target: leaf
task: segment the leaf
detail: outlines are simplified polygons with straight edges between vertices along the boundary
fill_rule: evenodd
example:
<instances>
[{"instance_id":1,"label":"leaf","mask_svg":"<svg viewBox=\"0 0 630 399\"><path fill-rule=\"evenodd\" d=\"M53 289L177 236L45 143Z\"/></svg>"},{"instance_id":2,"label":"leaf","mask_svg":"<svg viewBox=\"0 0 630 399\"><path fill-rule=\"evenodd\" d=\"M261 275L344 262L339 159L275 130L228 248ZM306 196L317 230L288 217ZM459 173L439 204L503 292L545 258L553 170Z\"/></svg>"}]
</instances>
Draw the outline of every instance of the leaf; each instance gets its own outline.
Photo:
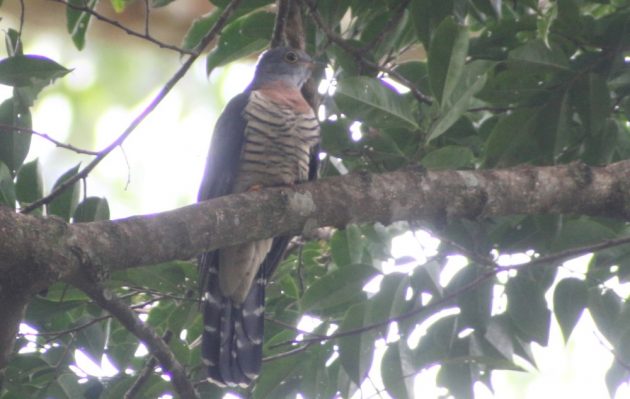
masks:
<instances>
[{"instance_id":1,"label":"leaf","mask_svg":"<svg viewBox=\"0 0 630 399\"><path fill-rule=\"evenodd\" d=\"M66 8L66 24L67 30L71 37L75 46L78 50L82 50L85 45L85 38L91 16L89 12L80 10L73 7L72 6L87 8L93 10L97 3L97 0L68 0L68 5Z\"/></svg>"},{"instance_id":2,"label":"leaf","mask_svg":"<svg viewBox=\"0 0 630 399\"><path fill-rule=\"evenodd\" d=\"M69 221L77 205L79 198L80 182L76 181L57 196L48 204L47 208L48 214L57 216L67 221ZM80 164L79 163L65 172L62 176L58 178L53 187L53 191L63 183L77 174L79 169Z\"/></svg>"},{"instance_id":3,"label":"leaf","mask_svg":"<svg viewBox=\"0 0 630 399\"><path fill-rule=\"evenodd\" d=\"M38 159L36 159L21 166L18 172L15 186L17 199L22 204L29 204L43 197L43 186L42 175Z\"/></svg>"},{"instance_id":4,"label":"leaf","mask_svg":"<svg viewBox=\"0 0 630 399\"><path fill-rule=\"evenodd\" d=\"M339 339L339 353L341 364L353 382L360 386L371 367L373 356L375 335L373 329L368 331L343 337ZM340 326L339 333L345 332L362 328L365 324L369 323L369 317L371 306L371 302L363 302L355 305L348 309Z\"/></svg>"},{"instance_id":5,"label":"leaf","mask_svg":"<svg viewBox=\"0 0 630 399\"><path fill-rule=\"evenodd\" d=\"M606 119L609 115L612 108L610 94L605 80L599 74L589 73L577 81L571 92L571 100L575 105L583 125L588 135L597 136L600 131L605 124Z\"/></svg>"},{"instance_id":6,"label":"leaf","mask_svg":"<svg viewBox=\"0 0 630 399\"><path fill-rule=\"evenodd\" d=\"M567 57L559 47L555 46L548 48L543 41L538 39L529 41L525 44L509 52L508 60L515 63L518 62L518 66L524 68L535 68L536 70L551 71L569 71L569 62Z\"/></svg>"},{"instance_id":7,"label":"leaf","mask_svg":"<svg viewBox=\"0 0 630 399\"><path fill-rule=\"evenodd\" d=\"M429 51L428 66L429 80L433 95L437 98L442 108L448 106L448 101L459 80L463 70L468 50L469 41L468 36L468 32L466 28L456 23L453 18L445 18L438 27L433 37Z\"/></svg>"},{"instance_id":8,"label":"leaf","mask_svg":"<svg viewBox=\"0 0 630 399\"><path fill-rule=\"evenodd\" d=\"M574 278L567 278L560 281L557 285L554 291L554 313L562 331L565 342L566 343L586 306L588 301L588 294L587 287L584 281Z\"/></svg>"},{"instance_id":9,"label":"leaf","mask_svg":"<svg viewBox=\"0 0 630 399\"><path fill-rule=\"evenodd\" d=\"M512 166L522 162L535 160L540 154L537 144L533 138L539 112L535 109L519 109L499 121L492 130L486 144L486 151L484 163L484 167L508 166Z\"/></svg>"},{"instance_id":10,"label":"leaf","mask_svg":"<svg viewBox=\"0 0 630 399\"><path fill-rule=\"evenodd\" d=\"M30 147L31 139L31 134L29 130L32 128L32 123L30 111L13 98L9 98L0 104L0 124L20 128L27 129L26 131L21 129L14 129L7 127L0 126L0 161L4 163L13 175L19 169L27 155Z\"/></svg>"},{"instance_id":11,"label":"leaf","mask_svg":"<svg viewBox=\"0 0 630 399\"><path fill-rule=\"evenodd\" d=\"M383 356L380 368L384 386L387 391L394 399L401 399L410 398L414 396L414 377L416 371L410 359L411 352L407 347L406 340L400 340L396 343L393 343L388 346Z\"/></svg>"},{"instance_id":12,"label":"leaf","mask_svg":"<svg viewBox=\"0 0 630 399\"><path fill-rule=\"evenodd\" d=\"M80 329L76 334L77 346L90 357L96 364L100 364L105 348L106 336L103 322L97 322L99 323L94 323L85 328ZM76 325L82 325L92 320L91 318L86 315L76 321Z\"/></svg>"},{"instance_id":13,"label":"leaf","mask_svg":"<svg viewBox=\"0 0 630 399\"><path fill-rule=\"evenodd\" d=\"M476 329L484 328L490 319L492 307L493 284L492 279L483 279L484 275L483 268L474 263L471 263L457 272L447 287L448 292L457 292L469 286L474 285L474 289L464 290L464 292L457 296L457 304L461 310L460 317L465 324Z\"/></svg>"},{"instance_id":14,"label":"leaf","mask_svg":"<svg viewBox=\"0 0 630 399\"><path fill-rule=\"evenodd\" d=\"M209 53L206 59L206 73L210 74L214 68L221 66L263 50L268 44L267 38L271 36L274 18L274 14L264 11L260 11L240 17L228 25L224 28L217 46Z\"/></svg>"},{"instance_id":15,"label":"leaf","mask_svg":"<svg viewBox=\"0 0 630 399\"><path fill-rule=\"evenodd\" d=\"M40 81L50 82L72 71L64 67L49 58L37 55L17 55L12 57L6 58L0 61L0 84L16 87L25 86L29 86Z\"/></svg>"},{"instance_id":16,"label":"leaf","mask_svg":"<svg viewBox=\"0 0 630 399\"><path fill-rule=\"evenodd\" d=\"M22 55L23 53L22 41L19 35L19 32L14 29L10 28L5 34L5 42L8 56Z\"/></svg>"},{"instance_id":17,"label":"leaf","mask_svg":"<svg viewBox=\"0 0 630 399\"><path fill-rule=\"evenodd\" d=\"M332 258L339 267L343 267L350 264L357 264L361 262L364 248L361 230L357 225L351 224L344 229L335 231L330 241Z\"/></svg>"},{"instance_id":18,"label":"leaf","mask_svg":"<svg viewBox=\"0 0 630 399\"><path fill-rule=\"evenodd\" d=\"M133 2L135 0L110 0L111 3L113 8L117 13L121 13L125 10L127 6Z\"/></svg>"},{"instance_id":19,"label":"leaf","mask_svg":"<svg viewBox=\"0 0 630 399\"><path fill-rule=\"evenodd\" d=\"M598 329L610 342L615 342L619 336L620 332L616 323L621 311L621 300L617 294L611 290L604 290L602 291L598 288L591 288L588 293L588 309Z\"/></svg>"},{"instance_id":20,"label":"leaf","mask_svg":"<svg viewBox=\"0 0 630 399\"><path fill-rule=\"evenodd\" d=\"M550 320L550 314L543 292L537 283L521 273L515 277L510 279L506 285L506 292L508 300L507 312L517 328L523 333L523 337L528 340L532 340L543 346L546 346L549 338Z\"/></svg>"},{"instance_id":21,"label":"leaf","mask_svg":"<svg viewBox=\"0 0 630 399\"><path fill-rule=\"evenodd\" d=\"M420 162L423 166L430 170L459 169L464 169L473 167L475 158L471 150L467 147L461 146L448 145L437 149L424 156Z\"/></svg>"},{"instance_id":22,"label":"leaf","mask_svg":"<svg viewBox=\"0 0 630 399\"><path fill-rule=\"evenodd\" d=\"M551 244L551 249L555 252L596 243L604 240L616 238L616 234L612 229L597 221L592 219L571 219L564 222L560 230Z\"/></svg>"},{"instance_id":23,"label":"leaf","mask_svg":"<svg viewBox=\"0 0 630 399\"><path fill-rule=\"evenodd\" d=\"M9 170L1 161L0 163L0 204L7 206L13 209L15 208L16 198L15 189L11 172Z\"/></svg>"},{"instance_id":24,"label":"leaf","mask_svg":"<svg viewBox=\"0 0 630 399\"><path fill-rule=\"evenodd\" d=\"M73 218L73 223L89 222L101 220L108 220L110 216L108 203L105 198L95 197L88 197L78 205L74 213Z\"/></svg>"},{"instance_id":25,"label":"leaf","mask_svg":"<svg viewBox=\"0 0 630 399\"><path fill-rule=\"evenodd\" d=\"M173 2L175 0L151 0L151 7L157 8L166 6Z\"/></svg>"},{"instance_id":26,"label":"leaf","mask_svg":"<svg viewBox=\"0 0 630 399\"><path fill-rule=\"evenodd\" d=\"M359 298L365 298L365 293L361 290L368 280L374 277L375 271L370 265L356 264L346 266L333 271L318 280L309 286L302 298L302 310L309 311L322 310L348 303L352 303Z\"/></svg>"},{"instance_id":27,"label":"leaf","mask_svg":"<svg viewBox=\"0 0 630 399\"><path fill-rule=\"evenodd\" d=\"M348 77L340 81L335 92L334 99L340 110L354 120L364 121L372 126L385 128L400 127L417 130L419 126L414 115L411 103L380 80L364 76Z\"/></svg>"},{"instance_id":28,"label":"leaf","mask_svg":"<svg viewBox=\"0 0 630 399\"><path fill-rule=\"evenodd\" d=\"M470 64L466 67L465 72L458 84L453 90L453 99L447 107L440 107L440 115L431 127L429 134L428 141L435 139L447 131L452 125L456 123L465 112L467 112L473 98L485 85L487 78L487 71L494 64L484 61L478 61Z\"/></svg>"}]
</instances>

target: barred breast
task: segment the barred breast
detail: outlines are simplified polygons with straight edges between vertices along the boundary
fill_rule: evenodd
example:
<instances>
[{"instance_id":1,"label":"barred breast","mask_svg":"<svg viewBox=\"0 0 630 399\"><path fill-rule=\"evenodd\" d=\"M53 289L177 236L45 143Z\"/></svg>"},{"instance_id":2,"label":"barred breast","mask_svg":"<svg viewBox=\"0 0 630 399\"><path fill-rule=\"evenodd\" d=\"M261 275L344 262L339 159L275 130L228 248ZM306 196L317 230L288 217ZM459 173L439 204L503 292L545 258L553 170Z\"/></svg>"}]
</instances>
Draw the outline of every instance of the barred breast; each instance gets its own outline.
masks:
<instances>
[{"instance_id":1,"label":"barred breast","mask_svg":"<svg viewBox=\"0 0 630 399\"><path fill-rule=\"evenodd\" d=\"M256 185L265 186L290 185L308 180L309 162L311 149L319 142L319 125L313 111L309 108L298 110L290 104L275 102L271 100L259 91L253 91L250 96L250 100L244 111L244 117L247 122L245 130L245 142L241 158L241 166L236 179L236 192L244 191Z\"/></svg>"}]
</instances>

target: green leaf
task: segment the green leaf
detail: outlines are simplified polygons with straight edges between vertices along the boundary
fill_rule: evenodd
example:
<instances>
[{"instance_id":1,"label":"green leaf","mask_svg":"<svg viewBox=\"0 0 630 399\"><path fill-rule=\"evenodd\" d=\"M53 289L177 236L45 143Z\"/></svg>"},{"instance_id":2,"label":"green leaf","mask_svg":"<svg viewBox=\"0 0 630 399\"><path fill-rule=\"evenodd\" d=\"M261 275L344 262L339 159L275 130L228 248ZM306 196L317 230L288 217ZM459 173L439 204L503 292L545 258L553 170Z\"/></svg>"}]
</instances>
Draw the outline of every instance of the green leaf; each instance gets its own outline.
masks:
<instances>
[{"instance_id":1,"label":"green leaf","mask_svg":"<svg viewBox=\"0 0 630 399\"><path fill-rule=\"evenodd\" d=\"M80 182L76 181L57 196L48 204L47 208L48 214L57 216L67 221L69 221L78 203L80 191ZM54 190L66 181L76 175L78 172L80 164L77 164L64 173L61 177L58 178L53 187Z\"/></svg>"},{"instance_id":2,"label":"green leaf","mask_svg":"<svg viewBox=\"0 0 630 399\"><path fill-rule=\"evenodd\" d=\"M551 244L551 249L556 252L572 248L580 247L616 237L614 230L603 224L591 219L572 219L565 221Z\"/></svg>"},{"instance_id":3,"label":"green leaf","mask_svg":"<svg viewBox=\"0 0 630 399\"><path fill-rule=\"evenodd\" d=\"M584 281L574 278L566 278L559 282L556 287L554 293L554 313L562 331L565 342L567 342L584 309L586 308L588 300L588 292L587 287Z\"/></svg>"},{"instance_id":4,"label":"green leaf","mask_svg":"<svg viewBox=\"0 0 630 399\"><path fill-rule=\"evenodd\" d=\"M596 136L605 124L606 119L609 115L612 109L610 94L605 80L598 74L590 73L578 80L571 92L571 100L575 105L583 125L588 135Z\"/></svg>"},{"instance_id":5,"label":"green leaf","mask_svg":"<svg viewBox=\"0 0 630 399\"><path fill-rule=\"evenodd\" d=\"M145 267L141 267L130 269L115 273L112 277L112 279L123 281L128 284L131 283L137 286L156 290L162 292L181 292L183 283L185 282L186 277L184 269L191 267L190 263L181 261L174 261Z\"/></svg>"},{"instance_id":6,"label":"green leaf","mask_svg":"<svg viewBox=\"0 0 630 399\"><path fill-rule=\"evenodd\" d=\"M466 28L456 23L453 18L446 18L438 27L433 37L429 51L428 65L429 79L433 95L437 98L443 108L448 106L448 101L459 80L463 70L468 50L469 41L468 32Z\"/></svg>"},{"instance_id":7,"label":"green leaf","mask_svg":"<svg viewBox=\"0 0 630 399\"><path fill-rule=\"evenodd\" d=\"M99 365L105 349L106 335L103 321L98 323L94 323L85 328L80 329L76 334L77 346L89 356L97 364ZM92 320L92 318L86 316L75 321L77 325L82 325Z\"/></svg>"},{"instance_id":8,"label":"green leaf","mask_svg":"<svg viewBox=\"0 0 630 399\"><path fill-rule=\"evenodd\" d=\"M88 197L78 205L74 213L73 220L74 223L88 222L100 220L108 220L110 216L108 203L105 198L95 197Z\"/></svg>"},{"instance_id":9,"label":"green leaf","mask_svg":"<svg viewBox=\"0 0 630 399\"><path fill-rule=\"evenodd\" d=\"M31 203L43 197L43 186L42 175L38 159L36 159L21 166L18 172L15 186L17 199L22 204L26 204Z\"/></svg>"},{"instance_id":10,"label":"green leaf","mask_svg":"<svg viewBox=\"0 0 630 399\"><path fill-rule=\"evenodd\" d=\"M13 174L19 169L27 155L30 147L31 137L30 129L32 128L32 123L30 111L13 98L9 98L0 104L0 124L4 125L0 127L0 161L4 163ZM28 130L17 129L13 129L5 126L13 126Z\"/></svg>"},{"instance_id":11,"label":"green leaf","mask_svg":"<svg viewBox=\"0 0 630 399\"><path fill-rule=\"evenodd\" d=\"M8 168L0 161L0 204L7 206L13 209L15 208L16 198L15 189L12 175Z\"/></svg>"},{"instance_id":12,"label":"green leaf","mask_svg":"<svg viewBox=\"0 0 630 399\"><path fill-rule=\"evenodd\" d=\"M10 28L5 34L5 41L7 52L10 57L17 55L23 55L23 48L21 38L19 35L19 32L14 29Z\"/></svg>"},{"instance_id":13,"label":"green leaf","mask_svg":"<svg viewBox=\"0 0 630 399\"><path fill-rule=\"evenodd\" d=\"M209 75L214 68L221 66L263 50L269 43L268 37L270 37L272 32L274 18L274 14L264 11L260 11L239 18L228 25L224 28L217 46L208 55L206 59L206 71Z\"/></svg>"},{"instance_id":14,"label":"green leaf","mask_svg":"<svg viewBox=\"0 0 630 399\"><path fill-rule=\"evenodd\" d=\"M613 290L606 290L602 291L598 288L591 288L588 293L588 309L600 332L611 342L615 342L620 335L620 331L616 323L621 311L622 302L618 295Z\"/></svg>"},{"instance_id":15,"label":"green leaf","mask_svg":"<svg viewBox=\"0 0 630 399\"><path fill-rule=\"evenodd\" d=\"M463 169L473 167L475 158L473 153L468 147L449 145L437 149L429 153L423 157L420 163L428 169L433 170Z\"/></svg>"},{"instance_id":16,"label":"green leaf","mask_svg":"<svg viewBox=\"0 0 630 399\"><path fill-rule=\"evenodd\" d=\"M526 161L536 159L540 154L536 141L532 139L538 118L538 110L534 109L519 109L499 121L493 129L487 141L486 158L484 162L484 167L511 166Z\"/></svg>"},{"instance_id":17,"label":"green leaf","mask_svg":"<svg viewBox=\"0 0 630 399\"><path fill-rule=\"evenodd\" d=\"M309 286L302 298L302 307L304 311L322 310L348 303L356 302L356 300L365 298L365 294L362 289L366 282L375 275L375 271L371 265L357 264L346 266L333 271L318 280Z\"/></svg>"},{"instance_id":18,"label":"green leaf","mask_svg":"<svg viewBox=\"0 0 630 399\"><path fill-rule=\"evenodd\" d=\"M78 50L82 50L85 45L85 38L91 16L89 12L76 9L71 6L87 8L91 10L96 6L98 0L68 0L68 5L66 8L66 24L68 33L70 34L74 44Z\"/></svg>"},{"instance_id":19,"label":"green leaf","mask_svg":"<svg viewBox=\"0 0 630 399\"><path fill-rule=\"evenodd\" d=\"M605 379L608 392L611 398L614 398L616 393L619 386L627 381L630 376L630 372L625 364L621 364L617 361L613 361L613 362L606 374Z\"/></svg>"},{"instance_id":20,"label":"green leaf","mask_svg":"<svg viewBox=\"0 0 630 399\"><path fill-rule=\"evenodd\" d=\"M542 40L531 40L525 44L509 52L508 60L523 68L533 68L537 70L550 71L569 71L569 63L568 59L561 49L556 46L552 46L552 48L548 48Z\"/></svg>"},{"instance_id":21,"label":"green leaf","mask_svg":"<svg viewBox=\"0 0 630 399\"><path fill-rule=\"evenodd\" d=\"M465 112L467 112L474 97L484 86L487 80L487 71L492 67L493 63L482 61L475 61L467 65L461 78L456 87L453 88L452 97L452 101L448 98L449 104L447 107L440 107L439 111L439 115L436 121L434 121L430 129L428 141L435 139L447 131L452 125L456 123Z\"/></svg>"},{"instance_id":22,"label":"green leaf","mask_svg":"<svg viewBox=\"0 0 630 399\"><path fill-rule=\"evenodd\" d=\"M484 269L475 263L471 263L459 271L453 278L447 287L449 293L464 290L460 295L457 296L457 304L461 310L460 317L465 325L478 329L484 328L490 319L492 307L493 285L493 280L488 278L484 279ZM476 287L465 291L464 288L473 285Z\"/></svg>"},{"instance_id":23,"label":"green leaf","mask_svg":"<svg viewBox=\"0 0 630 399\"><path fill-rule=\"evenodd\" d=\"M151 0L151 7L157 8L166 6L167 5L171 3L176 0Z\"/></svg>"},{"instance_id":24,"label":"green leaf","mask_svg":"<svg viewBox=\"0 0 630 399\"><path fill-rule=\"evenodd\" d=\"M396 343L390 344L387 348L381 362L381 374L385 388L390 395L396 399L402 399L414 397L414 379L416 371L411 360L412 355L405 341L401 339Z\"/></svg>"},{"instance_id":25,"label":"green leaf","mask_svg":"<svg viewBox=\"0 0 630 399\"><path fill-rule=\"evenodd\" d=\"M110 0L111 3L113 8L117 13L121 13L125 10L127 6L136 0Z\"/></svg>"},{"instance_id":26,"label":"green leaf","mask_svg":"<svg viewBox=\"0 0 630 399\"><path fill-rule=\"evenodd\" d=\"M13 87L28 86L41 81L50 82L72 71L64 67L49 58L37 55L17 55L12 57L6 58L0 61L0 84L8 85Z\"/></svg>"},{"instance_id":27,"label":"green leaf","mask_svg":"<svg viewBox=\"0 0 630 399\"><path fill-rule=\"evenodd\" d=\"M365 378L372 365L374 346L374 341L375 335L372 329L365 332L349 335L339 339L339 353L341 364L353 382L360 386L362 382ZM371 302L363 302L355 305L348 309L340 326L339 333L341 333L362 328L369 322L371 306Z\"/></svg>"},{"instance_id":28,"label":"green leaf","mask_svg":"<svg viewBox=\"0 0 630 399\"><path fill-rule=\"evenodd\" d=\"M362 237L362 233L360 229L357 225L351 224L344 229L335 231L330 241L331 251L333 259L340 268L350 264L357 264L361 262L364 248Z\"/></svg>"},{"instance_id":29,"label":"green leaf","mask_svg":"<svg viewBox=\"0 0 630 399\"><path fill-rule=\"evenodd\" d=\"M532 340L545 347L549 339L550 318L551 315L544 297L544 293L536 282L523 274L519 274L515 277L510 279L506 286L506 292L508 300L507 312L517 328L523 333L523 337L528 340Z\"/></svg>"},{"instance_id":30,"label":"green leaf","mask_svg":"<svg viewBox=\"0 0 630 399\"><path fill-rule=\"evenodd\" d=\"M345 78L339 82L334 97L336 103L341 111L353 119L365 122L372 126L385 128L400 127L417 130L419 126L413 113L412 103L378 79L361 76Z\"/></svg>"}]
</instances>

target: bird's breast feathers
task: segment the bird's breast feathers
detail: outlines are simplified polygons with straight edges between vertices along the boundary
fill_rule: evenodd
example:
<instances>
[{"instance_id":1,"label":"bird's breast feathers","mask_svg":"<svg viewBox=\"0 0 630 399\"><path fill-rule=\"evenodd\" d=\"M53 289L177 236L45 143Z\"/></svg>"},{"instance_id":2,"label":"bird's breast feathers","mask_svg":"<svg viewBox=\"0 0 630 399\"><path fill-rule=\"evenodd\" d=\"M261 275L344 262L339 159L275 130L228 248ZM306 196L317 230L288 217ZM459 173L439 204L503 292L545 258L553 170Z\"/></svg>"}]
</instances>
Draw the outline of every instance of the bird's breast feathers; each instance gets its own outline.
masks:
<instances>
[{"instance_id":1,"label":"bird's breast feathers","mask_svg":"<svg viewBox=\"0 0 630 399\"><path fill-rule=\"evenodd\" d=\"M243 116L246 121L245 132L245 140L241 157L240 169L237 174L235 192L244 191L255 185L269 186L293 184L308 180L309 162L311 150L319 142L319 125L314 113L297 89L286 88L274 89L262 87L251 92L248 102L243 112Z\"/></svg>"}]
</instances>

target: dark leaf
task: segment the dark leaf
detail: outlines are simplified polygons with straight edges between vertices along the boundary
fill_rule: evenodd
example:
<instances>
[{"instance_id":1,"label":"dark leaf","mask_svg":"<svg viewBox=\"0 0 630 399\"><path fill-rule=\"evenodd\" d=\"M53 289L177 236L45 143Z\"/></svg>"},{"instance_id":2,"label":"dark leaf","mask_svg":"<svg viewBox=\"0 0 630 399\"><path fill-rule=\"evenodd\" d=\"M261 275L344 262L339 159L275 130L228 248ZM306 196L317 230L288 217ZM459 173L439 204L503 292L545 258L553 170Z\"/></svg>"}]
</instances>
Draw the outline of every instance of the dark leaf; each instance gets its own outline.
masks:
<instances>
[{"instance_id":1,"label":"dark leaf","mask_svg":"<svg viewBox=\"0 0 630 399\"><path fill-rule=\"evenodd\" d=\"M0 104L0 144L0 160L11 170L12 175L19 169L27 155L30 147L31 139L31 134L29 130L32 128L31 114L29 110L13 98L9 98ZM14 129L10 127L22 128L20 129Z\"/></svg>"},{"instance_id":2,"label":"dark leaf","mask_svg":"<svg viewBox=\"0 0 630 399\"><path fill-rule=\"evenodd\" d=\"M22 204L26 204L31 203L43 197L43 187L42 174L40 168L38 158L21 166L17 174L16 187L15 185L16 190L17 200Z\"/></svg>"},{"instance_id":3,"label":"dark leaf","mask_svg":"<svg viewBox=\"0 0 630 399\"><path fill-rule=\"evenodd\" d=\"M95 197L88 197L79 204L74 212L73 221L75 223L88 222L100 220L109 220L109 208L107 200L105 198Z\"/></svg>"},{"instance_id":4,"label":"dark leaf","mask_svg":"<svg viewBox=\"0 0 630 399\"><path fill-rule=\"evenodd\" d=\"M49 83L60 77L64 76L71 71L50 59L39 55L18 55L0 60L0 84L17 87L24 86L29 86L42 81Z\"/></svg>"},{"instance_id":5,"label":"dark leaf","mask_svg":"<svg viewBox=\"0 0 630 399\"><path fill-rule=\"evenodd\" d=\"M438 27L433 37L429 51L428 65L429 79L433 95L437 98L442 107L446 107L456 86L460 79L464 67L464 63L467 55L469 42L467 29L461 25L457 24L453 18L446 18Z\"/></svg>"},{"instance_id":6,"label":"dark leaf","mask_svg":"<svg viewBox=\"0 0 630 399\"><path fill-rule=\"evenodd\" d=\"M419 128L413 112L412 104L394 90L380 80L363 76L345 78L338 83L334 98L341 111L353 119L366 122L371 126L384 128L393 127L401 127L409 129L415 129Z\"/></svg>"},{"instance_id":7,"label":"dark leaf","mask_svg":"<svg viewBox=\"0 0 630 399\"><path fill-rule=\"evenodd\" d=\"M69 222L71 216L72 216L79 200L80 183L78 180L53 199L47 206L48 214L55 215ZM53 191L63 183L77 174L79 169L80 164L78 164L71 168L58 178L53 187Z\"/></svg>"},{"instance_id":8,"label":"dark leaf","mask_svg":"<svg viewBox=\"0 0 630 399\"><path fill-rule=\"evenodd\" d=\"M540 286L526 275L520 273L515 277L510 279L506 286L506 292L508 300L508 305L507 312L517 328L521 331L522 337L529 341L534 341L543 346L546 346L549 338L550 318L550 312Z\"/></svg>"},{"instance_id":9,"label":"dark leaf","mask_svg":"<svg viewBox=\"0 0 630 399\"><path fill-rule=\"evenodd\" d=\"M370 329L366 331L339 338L339 354L341 363L348 375L356 385L361 385L372 365L375 333ZM369 322L370 318L371 303L367 302L357 304L348 309L340 326L339 333L361 329Z\"/></svg>"},{"instance_id":10,"label":"dark leaf","mask_svg":"<svg viewBox=\"0 0 630 399\"><path fill-rule=\"evenodd\" d=\"M571 278L566 278L559 282L556 287L554 293L554 313L562 331L565 342L567 342L584 309L586 308L588 300L588 293L586 283L582 280Z\"/></svg>"},{"instance_id":11,"label":"dark leaf","mask_svg":"<svg viewBox=\"0 0 630 399\"><path fill-rule=\"evenodd\" d=\"M73 8L72 6L87 8L93 10L98 0L68 0L68 5L66 8L67 32L71 35L73 42L78 49L81 50L85 47L85 38L91 15L89 12Z\"/></svg>"}]
</instances>

